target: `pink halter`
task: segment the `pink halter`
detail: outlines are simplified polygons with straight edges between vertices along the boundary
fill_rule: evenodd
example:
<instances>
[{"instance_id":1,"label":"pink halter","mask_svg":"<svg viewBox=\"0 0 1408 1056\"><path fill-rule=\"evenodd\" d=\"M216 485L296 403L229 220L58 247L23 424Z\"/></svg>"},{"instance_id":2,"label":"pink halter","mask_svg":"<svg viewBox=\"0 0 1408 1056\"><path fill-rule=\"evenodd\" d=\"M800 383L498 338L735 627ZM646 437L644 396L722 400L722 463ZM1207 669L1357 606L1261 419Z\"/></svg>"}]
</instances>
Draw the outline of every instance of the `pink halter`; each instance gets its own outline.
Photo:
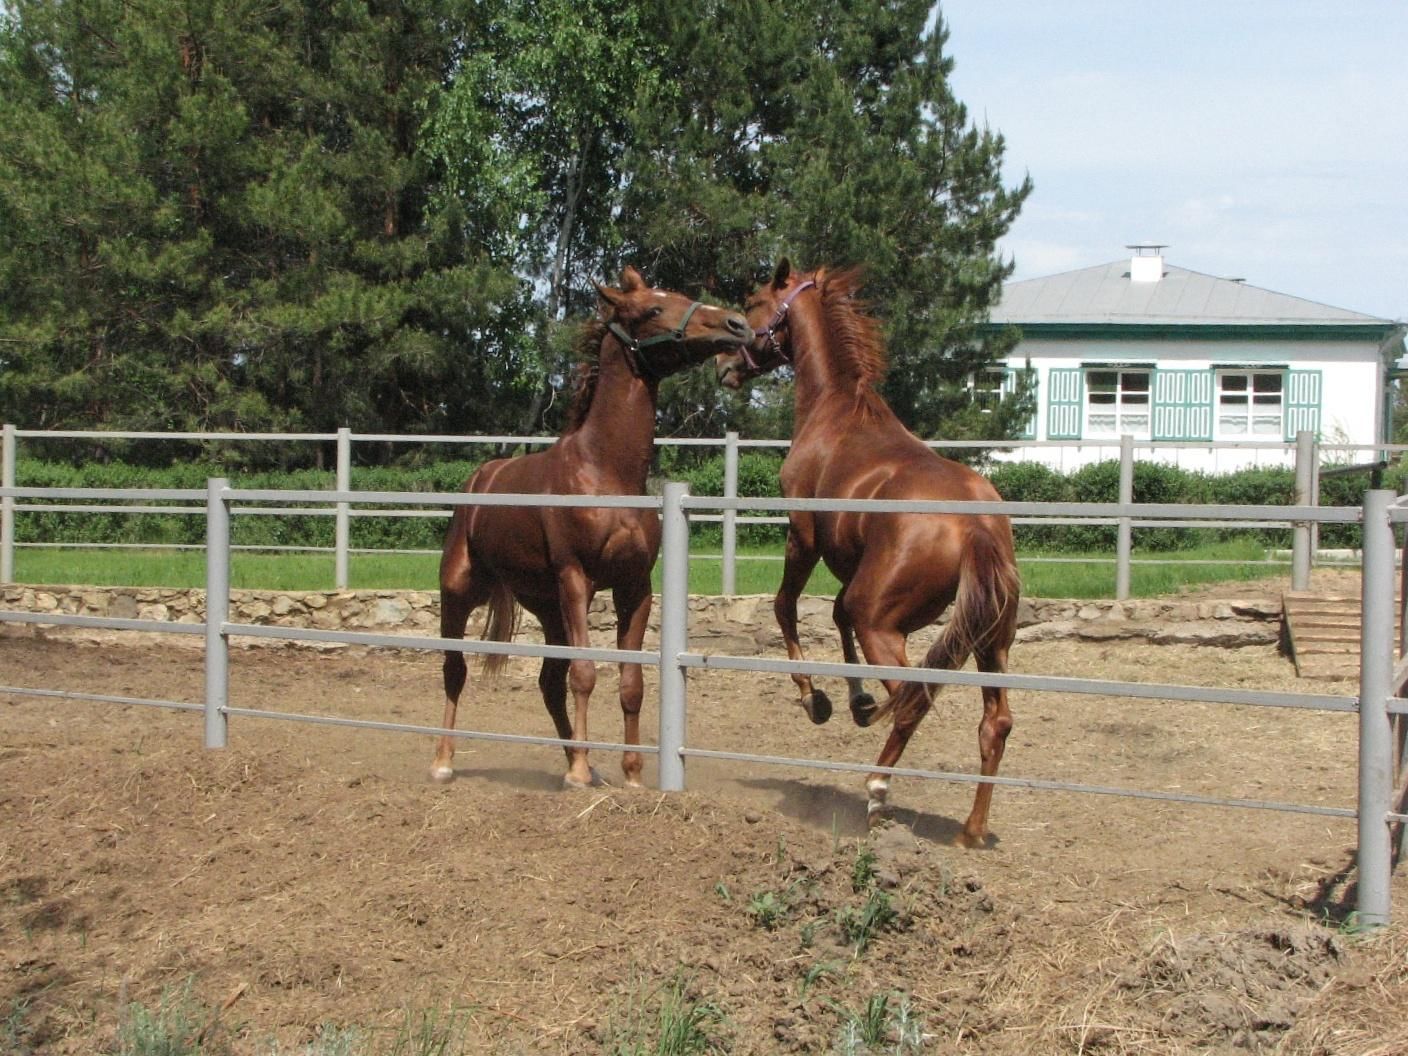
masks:
<instances>
[{"instance_id":1,"label":"pink halter","mask_svg":"<svg viewBox=\"0 0 1408 1056\"><path fill-rule=\"evenodd\" d=\"M774 354L783 362L791 363L791 359L777 342L775 335L786 320L792 302L801 293L809 288L817 286L814 280L808 279L793 289L778 306L772 319L758 335L762 340L764 349L770 354ZM746 345L741 348L742 358L749 369L755 372L763 370L753 358L750 347Z\"/></svg>"}]
</instances>

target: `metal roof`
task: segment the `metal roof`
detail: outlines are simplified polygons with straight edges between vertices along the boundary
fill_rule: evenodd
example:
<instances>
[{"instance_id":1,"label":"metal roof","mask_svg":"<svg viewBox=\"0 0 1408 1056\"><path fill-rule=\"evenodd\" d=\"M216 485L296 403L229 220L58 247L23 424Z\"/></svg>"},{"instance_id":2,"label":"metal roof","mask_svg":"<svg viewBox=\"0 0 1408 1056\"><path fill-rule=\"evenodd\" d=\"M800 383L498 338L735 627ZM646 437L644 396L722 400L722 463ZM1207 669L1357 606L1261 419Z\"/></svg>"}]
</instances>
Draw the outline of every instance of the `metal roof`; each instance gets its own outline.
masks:
<instances>
[{"instance_id":1,"label":"metal roof","mask_svg":"<svg viewBox=\"0 0 1408 1056\"><path fill-rule=\"evenodd\" d=\"M1164 263L1160 281L1132 282L1130 257L1107 264L1005 284L1000 299L990 313L991 323L1026 325L1055 324L1071 325L1236 326L1396 326L1393 321L1251 286L1242 281L1203 274Z\"/></svg>"}]
</instances>

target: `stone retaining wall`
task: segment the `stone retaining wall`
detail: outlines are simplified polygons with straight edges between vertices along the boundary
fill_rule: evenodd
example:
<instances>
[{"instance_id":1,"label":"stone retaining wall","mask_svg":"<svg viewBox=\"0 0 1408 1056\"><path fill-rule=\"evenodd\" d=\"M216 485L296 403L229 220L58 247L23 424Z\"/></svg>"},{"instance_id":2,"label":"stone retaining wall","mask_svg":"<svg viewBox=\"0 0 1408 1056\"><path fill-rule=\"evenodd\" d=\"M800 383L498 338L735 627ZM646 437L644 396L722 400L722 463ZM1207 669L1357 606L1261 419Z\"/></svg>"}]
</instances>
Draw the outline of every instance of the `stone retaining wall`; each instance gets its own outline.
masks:
<instances>
[{"instance_id":1,"label":"stone retaining wall","mask_svg":"<svg viewBox=\"0 0 1408 1056\"><path fill-rule=\"evenodd\" d=\"M1159 644L1197 644L1235 647L1276 643L1279 638L1282 613L1280 599L1249 597L1244 599L1096 601L1023 599L1019 612L1019 641L1070 638L1094 640L1136 639ZM437 592L397 591L282 592L233 590L230 620L239 623L430 636L438 635L439 601ZM191 623L204 621L204 591L156 588L29 586L0 587L0 609ZM778 651L782 645L773 615L771 596L750 595L731 598L695 596L690 599L690 636L704 650L745 654ZM835 642L830 599L805 597L799 603L799 633L804 641ZM605 647L614 644L614 623L605 594L596 598L589 616L594 634ZM520 640L532 641L539 634L535 622L525 615ZM652 612L651 631L658 633L659 598ZM82 633L70 628L57 628L43 633ZM911 646L916 649L926 638L922 633ZM478 615L469 629L477 634Z\"/></svg>"}]
</instances>

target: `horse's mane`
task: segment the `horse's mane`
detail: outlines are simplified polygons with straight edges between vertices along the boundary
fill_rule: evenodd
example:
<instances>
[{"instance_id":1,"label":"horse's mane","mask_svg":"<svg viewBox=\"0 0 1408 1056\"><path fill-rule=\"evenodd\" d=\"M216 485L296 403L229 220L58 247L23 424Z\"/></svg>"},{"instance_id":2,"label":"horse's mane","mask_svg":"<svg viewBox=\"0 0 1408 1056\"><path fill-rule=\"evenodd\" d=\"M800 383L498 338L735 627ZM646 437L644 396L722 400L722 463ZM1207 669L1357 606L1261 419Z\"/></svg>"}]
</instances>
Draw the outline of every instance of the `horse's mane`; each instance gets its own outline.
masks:
<instances>
[{"instance_id":1,"label":"horse's mane","mask_svg":"<svg viewBox=\"0 0 1408 1056\"><path fill-rule=\"evenodd\" d=\"M567 413L562 436L577 431L584 423L592 404L599 377L599 363L600 347L607 331L607 322L594 318L583 323L579 329L573 345L575 355L578 361L575 367L572 382L572 402Z\"/></svg>"},{"instance_id":2,"label":"horse's mane","mask_svg":"<svg viewBox=\"0 0 1408 1056\"><path fill-rule=\"evenodd\" d=\"M867 406L881 398L875 389L884 377L887 366L883 329L880 321L868 313L868 303L857 296L863 280L862 269L852 267L838 270L821 269L816 276L828 328L838 345L839 365L854 377L857 384L857 402Z\"/></svg>"}]
</instances>

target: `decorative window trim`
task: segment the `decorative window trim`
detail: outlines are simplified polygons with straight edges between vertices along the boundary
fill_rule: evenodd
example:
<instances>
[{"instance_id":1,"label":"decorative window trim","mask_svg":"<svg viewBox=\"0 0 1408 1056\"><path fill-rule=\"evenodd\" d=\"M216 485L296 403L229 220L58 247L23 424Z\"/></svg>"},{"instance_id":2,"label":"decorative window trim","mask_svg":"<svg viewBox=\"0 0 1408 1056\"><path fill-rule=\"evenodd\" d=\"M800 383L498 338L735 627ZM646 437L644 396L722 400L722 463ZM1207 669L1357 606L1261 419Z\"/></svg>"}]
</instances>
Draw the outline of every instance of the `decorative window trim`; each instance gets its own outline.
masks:
<instances>
[{"instance_id":1,"label":"decorative window trim","mask_svg":"<svg viewBox=\"0 0 1408 1056\"><path fill-rule=\"evenodd\" d=\"M1216 366L1211 369L1214 385L1213 439L1218 440L1243 440L1252 441L1284 438L1286 423L1286 403L1287 371L1281 368L1235 367ZM1277 387L1257 392L1258 377L1275 379ZM1257 432L1258 419L1271 419L1274 405L1274 425L1267 431ZM1240 392L1225 385L1225 381L1232 378L1245 379L1246 385ZM1242 423L1242 429L1228 429L1225 423L1234 417Z\"/></svg>"},{"instance_id":2,"label":"decorative window trim","mask_svg":"<svg viewBox=\"0 0 1408 1056\"><path fill-rule=\"evenodd\" d=\"M1217 431L1218 395L1219 372L1280 373L1283 377L1282 410L1283 435L1278 438L1291 443L1300 429L1319 434L1324 386L1324 372L1321 368L1295 369L1277 364L1235 364L1193 368L1153 367L1151 371L1150 406L1150 431L1142 436L1158 441L1207 442L1229 438ZM1078 366L1045 368L1044 376L1045 439L1109 441L1110 434L1090 434L1086 428L1089 403L1086 378L1089 370L1144 370L1145 364L1085 361ZM1267 435L1241 434L1242 439L1273 439Z\"/></svg>"},{"instance_id":3,"label":"decorative window trim","mask_svg":"<svg viewBox=\"0 0 1408 1056\"><path fill-rule=\"evenodd\" d=\"M1103 365L1096 367L1084 367L1084 396L1081 424L1082 439L1109 440L1128 434L1137 439L1148 439L1152 436L1153 370L1146 367ZM1095 403L1095 397L1110 394L1096 391L1091 377L1097 374L1111 374L1115 376L1112 402ZM1098 431L1092 428L1092 419L1097 416L1113 416L1114 424L1112 431ZM1126 419L1142 417L1145 423L1142 429L1124 428ZM1142 388L1138 383L1130 384L1137 377L1142 377Z\"/></svg>"}]
</instances>

